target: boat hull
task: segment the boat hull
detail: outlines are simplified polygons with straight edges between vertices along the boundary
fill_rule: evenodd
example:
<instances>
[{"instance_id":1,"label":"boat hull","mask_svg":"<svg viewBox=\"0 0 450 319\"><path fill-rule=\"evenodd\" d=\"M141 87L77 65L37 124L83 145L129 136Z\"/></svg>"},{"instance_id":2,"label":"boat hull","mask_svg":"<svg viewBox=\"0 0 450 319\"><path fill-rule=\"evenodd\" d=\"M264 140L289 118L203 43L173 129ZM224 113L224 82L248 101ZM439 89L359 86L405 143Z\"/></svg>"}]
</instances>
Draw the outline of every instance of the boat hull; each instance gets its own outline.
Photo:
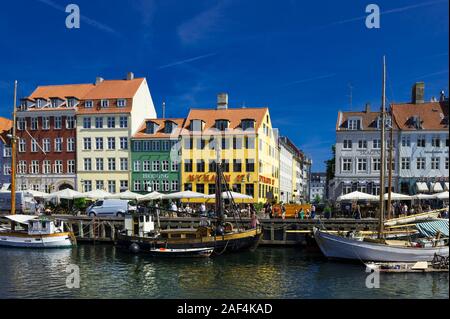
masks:
<instances>
[{"instance_id":1,"label":"boat hull","mask_svg":"<svg viewBox=\"0 0 450 319\"><path fill-rule=\"evenodd\" d=\"M260 230L253 229L242 232L226 234L219 236L212 236L189 239L169 239L163 240L156 238L139 237L135 236L129 236L119 233L117 237L117 242L118 246L128 249L133 243L138 245L139 249L139 252L148 252L153 249L165 248L168 249L181 249L204 248L209 248L213 249L213 255L219 255L226 252L233 252L243 250L256 248L262 235Z\"/></svg>"},{"instance_id":2,"label":"boat hull","mask_svg":"<svg viewBox=\"0 0 450 319\"><path fill-rule=\"evenodd\" d=\"M8 247L27 248L63 248L70 247L74 246L74 238L72 234L67 232L63 233L59 233L47 235L30 235L18 233L8 232L0 233L0 246Z\"/></svg>"},{"instance_id":3,"label":"boat hull","mask_svg":"<svg viewBox=\"0 0 450 319\"><path fill-rule=\"evenodd\" d=\"M154 249L149 251L148 254L155 257L172 258L205 258L210 257L213 252L213 248L197 248L199 249L193 248L195 249Z\"/></svg>"},{"instance_id":4,"label":"boat hull","mask_svg":"<svg viewBox=\"0 0 450 319\"><path fill-rule=\"evenodd\" d=\"M316 242L324 255L329 258L353 260L387 262L391 261L404 262L432 261L436 253L437 254L445 257L449 255L449 246L422 248L406 247L392 246L381 244L355 240L342 237L323 232L315 228L314 234Z\"/></svg>"}]
</instances>

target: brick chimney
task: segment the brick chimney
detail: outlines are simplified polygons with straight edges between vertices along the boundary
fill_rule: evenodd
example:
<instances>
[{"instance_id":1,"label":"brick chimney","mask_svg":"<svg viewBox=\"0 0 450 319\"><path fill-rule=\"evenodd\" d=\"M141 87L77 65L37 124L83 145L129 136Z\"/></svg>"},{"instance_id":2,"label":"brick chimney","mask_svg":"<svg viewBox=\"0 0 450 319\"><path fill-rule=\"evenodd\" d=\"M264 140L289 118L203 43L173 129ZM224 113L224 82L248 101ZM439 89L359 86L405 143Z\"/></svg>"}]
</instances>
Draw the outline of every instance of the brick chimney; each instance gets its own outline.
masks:
<instances>
[{"instance_id":1,"label":"brick chimney","mask_svg":"<svg viewBox=\"0 0 450 319\"><path fill-rule=\"evenodd\" d=\"M416 104L423 103L424 103L424 82L416 82L413 87L412 90L412 103Z\"/></svg>"},{"instance_id":2,"label":"brick chimney","mask_svg":"<svg viewBox=\"0 0 450 319\"><path fill-rule=\"evenodd\" d=\"M223 109L227 109L228 107L228 94L226 93L219 93L217 97L217 108L218 110Z\"/></svg>"},{"instance_id":3,"label":"brick chimney","mask_svg":"<svg viewBox=\"0 0 450 319\"><path fill-rule=\"evenodd\" d=\"M370 111L370 103L366 103L365 108L365 113L369 113Z\"/></svg>"}]
</instances>

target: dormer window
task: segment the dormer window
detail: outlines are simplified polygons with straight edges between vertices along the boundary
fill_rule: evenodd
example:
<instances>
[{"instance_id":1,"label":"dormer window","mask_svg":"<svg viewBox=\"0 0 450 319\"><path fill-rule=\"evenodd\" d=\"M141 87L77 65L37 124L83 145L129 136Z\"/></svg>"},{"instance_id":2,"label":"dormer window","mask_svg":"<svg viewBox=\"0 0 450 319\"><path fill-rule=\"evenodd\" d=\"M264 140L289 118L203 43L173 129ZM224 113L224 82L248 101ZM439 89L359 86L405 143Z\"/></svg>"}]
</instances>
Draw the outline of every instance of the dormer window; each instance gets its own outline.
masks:
<instances>
[{"instance_id":1,"label":"dormer window","mask_svg":"<svg viewBox=\"0 0 450 319\"><path fill-rule=\"evenodd\" d=\"M37 98L36 103L37 108L42 108L44 105L44 100L42 99L38 99Z\"/></svg>"},{"instance_id":2,"label":"dormer window","mask_svg":"<svg viewBox=\"0 0 450 319\"><path fill-rule=\"evenodd\" d=\"M28 104L27 100L22 100L21 102L20 109L22 110L26 110L28 106Z\"/></svg>"},{"instance_id":3,"label":"dormer window","mask_svg":"<svg viewBox=\"0 0 450 319\"><path fill-rule=\"evenodd\" d=\"M390 116L386 116L385 119L385 128L391 128L392 124L392 120ZM382 128L382 119L380 115L377 119L377 128L380 129Z\"/></svg>"},{"instance_id":4,"label":"dormer window","mask_svg":"<svg viewBox=\"0 0 450 319\"><path fill-rule=\"evenodd\" d=\"M203 121L201 120L192 120L191 123L190 127L191 131L202 131L203 125Z\"/></svg>"},{"instance_id":5,"label":"dormer window","mask_svg":"<svg viewBox=\"0 0 450 319\"><path fill-rule=\"evenodd\" d=\"M422 122L423 124L423 122L419 116L412 116L409 120L409 126L414 128L418 130L423 129Z\"/></svg>"},{"instance_id":6,"label":"dormer window","mask_svg":"<svg viewBox=\"0 0 450 319\"><path fill-rule=\"evenodd\" d=\"M246 120L242 120L241 123L242 130L253 130L255 126L255 120L251 119L244 119Z\"/></svg>"},{"instance_id":7,"label":"dormer window","mask_svg":"<svg viewBox=\"0 0 450 319\"><path fill-rule=\"evenodd\" d=\"M159 125L157 123L150 121L149 120L146 124L146 133L149 134L154 134L158 131L159 127Z\"/></svg>"},{"instance_id":8,"label":"dormer window","mask_svg":"<svg viewBox=\"0 0 450 319\"><path fill-rule=\"evenodd\" d=\"M177 124L171 121L166 121L165 124L164 133L169 134L173 132L177 127Z\"/></svg>"},{"instance_id":9,"label":"dormer window","mask_svg":"<svg viewBox=\"0 0 450 319\"><path fill-rule=\"evenodd\" d=\"M59 106L58 99L56 98L52 99L51 100L51 107L53 108L57 108Z\"/></svg>"},{"instance_id":10,"label":"dormer window","mask_svg":"<svg viewBox=\"0 0 450 319\"><path fill-rule=\"evenodd\" d=\"M350 130L357 130L361 129L361 120L359 119L349 119L348 122L348 127L346 127Z\"/></svg>"},{"instance_id":11,"label":"dormer window","mask_svg":"<svg viewBox=\"0 0 450 319\"><path fill-rule=\"evenodd\" d=\"M67 101L67 107L74 107L76 104L76 99L74 98L69 98Z\"/></svg>"},{"instance_id":12,"label":"dormer window","mask_svg":"<svg viewBox=\"0 0 450 319\"><path fill-rule=\"evenodd\" d=\"M117 102L117 107L125 107L126 105L126 100L124 99L118 99Z\"/></svg>"},{"instance_id":13,"label":"dormer window","mask_svg":"<svg viewBox=\"0 0 450 319\"><path fill-rule=\"evenodd\" d=\"M225 131L227 128L228 130L229 122L228 120L216 120L215 125L216 128L221 131Z\"/></svg>"},{"instance_id":14,"label":"dormer window","mask_svg":"<svg viewBox=\"0 0 450 319\"><path fill-rule=\"evenodd\" d=\"M109 100L101 100L101 107L104 108L108 108L109 106Z\"/></svg>"},{"instance_id":15,"label":"dormer window","mask_svg":"<svg viewBox=\"0 0 450 319\"><path fill-rule=\"evenodd\" d=\"M92 108L93 106L93 101L91 100L87 100L85 103L85 108Z\"/></svg>"}]
</instances>

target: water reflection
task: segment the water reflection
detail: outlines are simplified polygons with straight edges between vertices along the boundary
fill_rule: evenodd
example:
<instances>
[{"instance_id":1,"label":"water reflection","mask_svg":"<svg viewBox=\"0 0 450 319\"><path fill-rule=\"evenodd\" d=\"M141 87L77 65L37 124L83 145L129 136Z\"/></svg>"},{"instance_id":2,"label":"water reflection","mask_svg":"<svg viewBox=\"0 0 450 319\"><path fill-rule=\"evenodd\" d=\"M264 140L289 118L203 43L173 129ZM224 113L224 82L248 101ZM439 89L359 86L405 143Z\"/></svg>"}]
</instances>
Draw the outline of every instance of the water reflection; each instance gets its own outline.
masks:
<instances>
[{"instance_id":1,"label":"water reflection","mask_svg":"<svg viewBox=\"0 0 450 319\"><path fill-rule=\"evenodd\" d=\"M380 281L381 289L369 289L365 287L366 273L363 265L332 262L326 260L319 254L311 254L295 248L269 248L261 247L254 252L247 252L206 259L157 259L141 255L133 255L108 245L81 245L73 249L53 250L36 250L0 249L0 298L7 298L187 298L387 298L448 298L448 273L420 274L382 274ZM81 289L68 289L65 285L67 264L77 264L80 268Z\"/></svg>"}]
</instances>

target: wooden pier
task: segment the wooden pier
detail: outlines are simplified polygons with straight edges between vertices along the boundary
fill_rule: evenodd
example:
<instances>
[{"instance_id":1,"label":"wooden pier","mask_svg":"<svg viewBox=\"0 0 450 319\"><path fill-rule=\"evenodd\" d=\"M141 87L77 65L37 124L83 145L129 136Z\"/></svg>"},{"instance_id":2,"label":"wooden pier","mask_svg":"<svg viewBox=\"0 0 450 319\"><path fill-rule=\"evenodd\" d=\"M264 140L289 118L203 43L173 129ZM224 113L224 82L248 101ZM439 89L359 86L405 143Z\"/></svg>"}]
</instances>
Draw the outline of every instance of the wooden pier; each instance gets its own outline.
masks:
<instances>
[{"instance_id":1,"label":"wooden pier","mask_svg":"<svg viewBox=\"0 0 450 319\"><path fill-rule=\"evenodd\" d=\"M318 227L322 225L328 230L339 231L347 231L360 230L371 231L376 230L378 220L374 219L363 219L359 220L342 218L337 218L333 219L307 219L303 220L295 219L259 219L263 229L263 238L259 245L279 245L283 246L292 245L309 245L313 227ZM123 229L124 223L124 219L119 217L99 217L93 218L85 216L68 216L59 215L55 217L64 219L71 230L73 231L79 242L104 243L111 243L115 241L115 236L117 231ZM187 228L196 227L201 218L191 217L161 217L160 221L162 229ZM241 218L242 224L250 224L250 218ZM227 221L233 223L234 219L229 218Z\"/></svg>"}]
</instances>

